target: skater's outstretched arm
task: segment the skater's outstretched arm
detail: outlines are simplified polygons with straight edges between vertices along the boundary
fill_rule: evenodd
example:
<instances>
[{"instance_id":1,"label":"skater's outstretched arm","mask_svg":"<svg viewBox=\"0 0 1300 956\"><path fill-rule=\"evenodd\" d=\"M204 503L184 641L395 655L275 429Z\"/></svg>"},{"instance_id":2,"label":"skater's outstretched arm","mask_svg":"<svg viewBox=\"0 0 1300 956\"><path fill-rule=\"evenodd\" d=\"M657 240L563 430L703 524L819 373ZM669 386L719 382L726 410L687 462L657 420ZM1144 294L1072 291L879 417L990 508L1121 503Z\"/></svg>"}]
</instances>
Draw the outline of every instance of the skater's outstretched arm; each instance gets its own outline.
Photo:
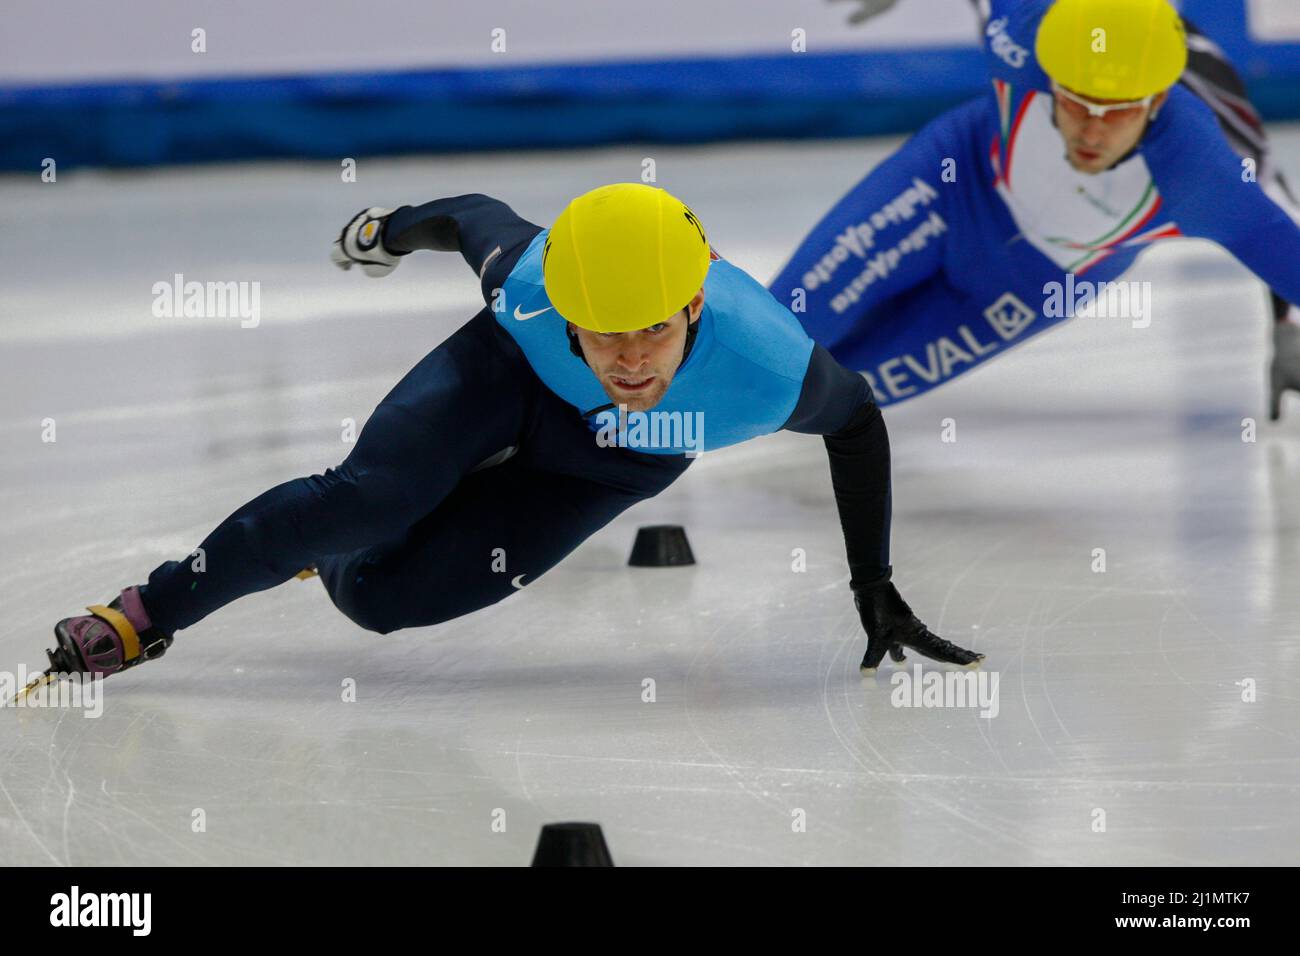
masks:
<instances>
[{"instance_id":1,"label":"skater's outstretched arm","mask_svg":"<svg viewBox=\"0 0 1300 956\"><path fill-rule=\"evenodd\" d=\"M836 362L827 350L818 344L814 349L796 408L783 427L788 430L823 435L828 454L833 486L851 572L850 584L869 643L861 667L873 671L888 651L896 662L904 659L903 648L908 646L933 659L965 665L977 662L984 656L952 644L931 633L911 610L891 582L892 570L889 561L889 541L892 504L889 439L883 418L865 379Z\"/></svg>"},{"instance_id":2,"label":"skater's outstretched arm","mask_svg":"<svg viewBox=\"0 0 1300 956\"><path fill-rule=\"evenodd\" d=\"M482 194L472 194L436 200L418 206L401 206L388 217L383 229L383 243L395 255L404 255L416 250L459 251L467 263L480 278L485 297L491 305L492 291L500 287L522 253L542 229L519 216L504 202Z\"/></svg>"},{"instance_id":3,"label":"skater's outstretched arm","mask_svg":"<svg viewBox=\"0 0 1300 956\"><path fill-rule=\"evenodd\" d=\"M1210 107L1184 88L1175 86L1158 120L1153 121L1141 147L1156 185L1166 199L1169 214L1184 235L1208 238L1224 247L1288 302L1300 302L1300 225L1260 186L1255 166L1235 152L1223 134Z\"/></svg>"},{"instance_id":4,"label":"skater's outstretched arm","mask_svg":"<svg viewBox=\"0 0 1300 956\"><path fill-rule=\"evenodd\" d=\"M879 408L865 379L840 365L823 346L815 345L796 408L783 427L789 431L823 435L830 461L832 480L846 544L853 588L875 582L889 574L889 544L891 501L890 452L888 437Z\"/></svg>"},{"instance_id":5,"label":"skater's outstretched arm","mask_svg":"<svg viewBox=\"0 0 1300 956\"><path fill-rule=\"evenodd\" d=\"M343 270L359 264L368 276L379 277L389 274L405 255L417 250L460 252L479 278L485 300L491 305L495 291L500 288L529 243L542 231L540 227L522 218L503 202L480 193L429 201L419 206L402 206L392 211L376 206L358 213L344 228L335 242L332 258Z\"/></svg>"}]
</instances>

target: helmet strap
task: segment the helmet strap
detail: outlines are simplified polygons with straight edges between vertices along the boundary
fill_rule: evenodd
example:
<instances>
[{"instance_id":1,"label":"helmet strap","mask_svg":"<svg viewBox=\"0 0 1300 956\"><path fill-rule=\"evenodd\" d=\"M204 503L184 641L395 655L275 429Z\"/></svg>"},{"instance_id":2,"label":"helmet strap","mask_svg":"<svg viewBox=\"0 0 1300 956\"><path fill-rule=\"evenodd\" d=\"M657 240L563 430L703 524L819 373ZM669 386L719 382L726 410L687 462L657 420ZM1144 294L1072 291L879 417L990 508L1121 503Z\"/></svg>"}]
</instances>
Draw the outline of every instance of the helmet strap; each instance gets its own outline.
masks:
<instances>
[{"instance_id":1,"label":"helmet strap","mask_svg":"<svg viewBox=\"0 0 1300 956\"><path fill-rule=\"evenodd\" d=\"M565 330L568 341L570 352L589 366L582 349L580 342L576 333L566 323Z\"/></svg>"},{"instance_id":2,"label":"helmet strap","mask_svg":"<svg viewBox=\"0 0 1300 956\"><path fill-rule=\"evenodd\" d=\"M701 315L694 321L690 321L688 311L688 324L683 352L680 365L684 365L692 350L702 317L702 310Z\"/></svg>"}]
</instances>

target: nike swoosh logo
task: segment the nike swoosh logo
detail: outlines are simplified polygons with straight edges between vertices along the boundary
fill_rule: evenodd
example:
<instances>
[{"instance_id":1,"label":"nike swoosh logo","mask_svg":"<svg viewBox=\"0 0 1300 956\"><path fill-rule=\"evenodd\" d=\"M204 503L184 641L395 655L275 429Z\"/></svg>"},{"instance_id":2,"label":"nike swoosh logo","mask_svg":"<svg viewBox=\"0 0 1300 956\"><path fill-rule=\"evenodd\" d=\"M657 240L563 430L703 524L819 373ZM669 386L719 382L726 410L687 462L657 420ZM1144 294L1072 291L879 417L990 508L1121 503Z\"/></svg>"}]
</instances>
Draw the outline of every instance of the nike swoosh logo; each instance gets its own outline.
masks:
<instances>
[{"instance_id":1,"label":"nike swoosh logo","mask_svg":"<svg viewBox=\"0 0 1300 956\"><path fill-rule=\"evenodd\" d=\"M521 313L519 305L515 307L514 314L514 319L521 321L525 321L550 310L553 307L548 307L534 312L526 313Z\"/></svg>"}]
</instances>

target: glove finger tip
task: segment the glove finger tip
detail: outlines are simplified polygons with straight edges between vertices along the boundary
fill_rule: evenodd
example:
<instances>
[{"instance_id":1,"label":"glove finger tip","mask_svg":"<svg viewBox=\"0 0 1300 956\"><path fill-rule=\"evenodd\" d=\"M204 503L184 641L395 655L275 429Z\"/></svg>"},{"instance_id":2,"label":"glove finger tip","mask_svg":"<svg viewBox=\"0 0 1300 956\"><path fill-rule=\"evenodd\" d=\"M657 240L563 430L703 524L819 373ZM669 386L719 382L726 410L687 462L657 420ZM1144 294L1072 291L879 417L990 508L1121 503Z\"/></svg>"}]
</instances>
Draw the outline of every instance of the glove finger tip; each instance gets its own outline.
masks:
<instances>
[{"instance_id":1,"label":"glove finger tip","mask_svg":"<svg viewBox=\"0 0 1300 956\"><path fill-rule=\"evenodd\" d=\"M875 674L882 664L884 655L877 657L870 655L864 657L859 666L860 671L866 673Z\"/></svg>"}]
</instances>

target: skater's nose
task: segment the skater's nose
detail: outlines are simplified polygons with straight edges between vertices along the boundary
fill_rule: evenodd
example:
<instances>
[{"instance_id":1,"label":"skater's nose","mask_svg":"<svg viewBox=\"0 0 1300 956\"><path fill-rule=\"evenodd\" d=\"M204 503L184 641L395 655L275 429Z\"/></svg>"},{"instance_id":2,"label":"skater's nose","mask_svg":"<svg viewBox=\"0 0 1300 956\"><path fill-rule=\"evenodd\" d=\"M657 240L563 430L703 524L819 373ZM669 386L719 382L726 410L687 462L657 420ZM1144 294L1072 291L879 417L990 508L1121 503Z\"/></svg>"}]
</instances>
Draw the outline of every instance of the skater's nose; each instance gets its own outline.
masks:
<instances>
[{"instance_id":1,"label":"skater's nose","mask_svg":"<svg viewBox=\"0 0 1300 956\"><path fill-rule=\"evenodd\" d=\"M616 361L619 367L630 372L640 371L647 365L649 358L649 350L645 345L638 342L633 341L624 343L617 354Z\"/></svg>"},{"instance_id":2,"label":"skater's nose","mask_svg":"<svg viewBox=\"0 0 1300 956\"><path fill-rule=\"evenodd\" d=\"M1104 117L1089 117L1084 124L1080 135L1086 148L1100 148L1105 145L1107 138L1107 129Z\"/></svg>"}]
</instances>

